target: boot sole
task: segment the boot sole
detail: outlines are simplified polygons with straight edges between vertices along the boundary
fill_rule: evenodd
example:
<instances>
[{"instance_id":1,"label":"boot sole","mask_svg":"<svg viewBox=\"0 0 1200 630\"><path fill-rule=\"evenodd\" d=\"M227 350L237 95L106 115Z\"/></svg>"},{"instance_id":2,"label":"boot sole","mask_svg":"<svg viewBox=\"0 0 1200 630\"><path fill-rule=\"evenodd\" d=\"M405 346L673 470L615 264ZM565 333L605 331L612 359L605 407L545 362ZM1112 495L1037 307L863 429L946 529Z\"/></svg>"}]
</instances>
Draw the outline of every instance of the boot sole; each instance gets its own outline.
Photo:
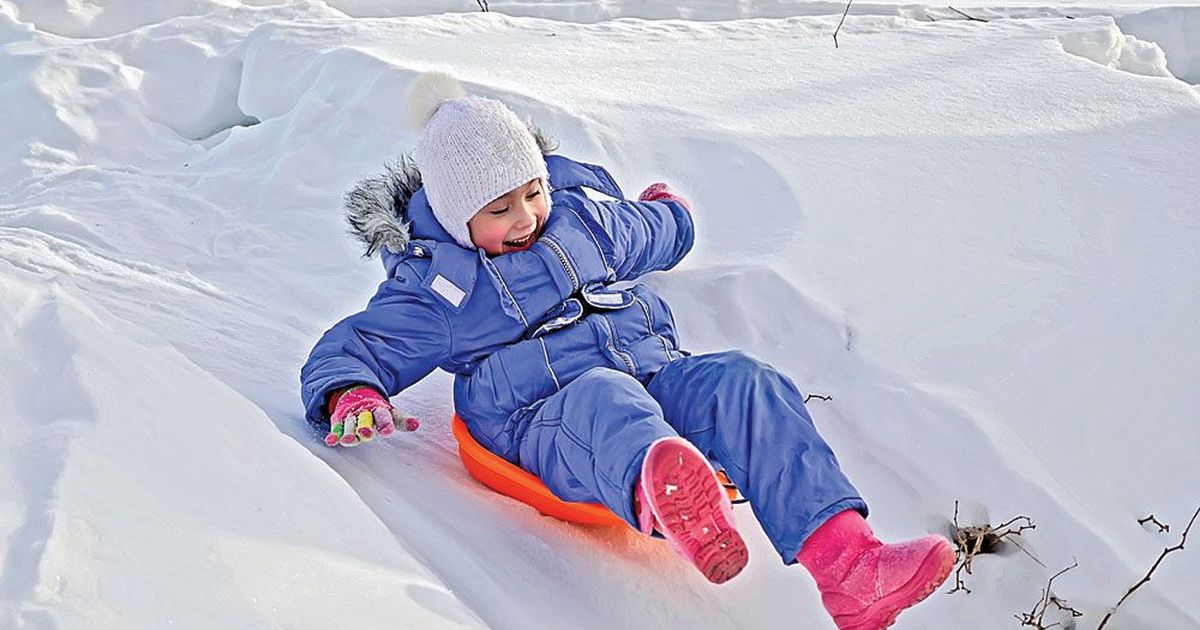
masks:
<instances>
[{"instance_id":1,"label":"boot sole","mask_svg":"<svg viewBox=\"0 0 1200 630\"><path fill-rule=\"evenodd\" d=\"M710 582L721 584L736 576L748 563L748 550L733 521L731 505L727 495L708 462L694 446L682 439L657 442L647 454L644 483L650 506L665 538L675 551L694 565Z\"/></svg>"},{"instance_id":2,"label":"boot sole","mask_svg":"<svg viewBox=\"0 0 1200 630\"><path fill-rule=\"evenodd\" d=\"M883 630L893 625L900 613L922 601L938 589L948 577L956 562L956 556L948 540L943 543L932 549L923 561L914 576L898 590L878 601L871 616L866 621L845 623L835 619L840 630Z\"/></svg>"}]
</instances>

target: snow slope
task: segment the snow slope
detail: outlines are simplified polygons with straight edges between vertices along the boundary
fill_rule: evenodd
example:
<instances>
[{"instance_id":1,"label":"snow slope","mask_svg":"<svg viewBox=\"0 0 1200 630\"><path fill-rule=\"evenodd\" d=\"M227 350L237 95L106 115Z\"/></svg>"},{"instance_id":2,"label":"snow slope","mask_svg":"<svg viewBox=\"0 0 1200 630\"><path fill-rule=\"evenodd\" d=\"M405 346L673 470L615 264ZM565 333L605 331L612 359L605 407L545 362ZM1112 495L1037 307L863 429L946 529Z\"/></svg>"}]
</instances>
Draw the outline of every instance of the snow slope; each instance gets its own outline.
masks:
<instances>
[{"instance_id":1,"label":"snow slope","mask_svg":"<svg viewBox=\"0 0 1200 630\"><path fill-rule=\"evenodd\" d=\"M491 15L443 2L173 0L149 3L0 0L0 357L0 628L294 627L831 627L803 570L781 567L747 511L737 512L751 538L752 562L742 577L716 590L656 544L625 531L570 527L485 491L462 473L448 428L449 378L437 373L396 400L425 421L420 432L350 451L326 449L301 419L295 374L324 327L361 306L382 277L377 261L361 261L338 216L341 192L413 143L399 100L415 73L436 68L456 74L476 93L501 97L559 138L564 154L607 165L628 190L665 178L694 201L701 237L681 269L649 278L673 303L685 347L695 351L742 348L785 369L806 390L834 398L810 403L814 418L873 507L872 523L888 538L945 530L957 499L965 522L1000 521L1022 512L1038 522L1020 551L978 560L968 594L939 595L902 617L899 628L1014 628L1050 574L1078 559L1079 567L1055 581L1056 593L1087 613L1077 626L1091 628L1176 536L1200 501L1197 373L1200 369L1200 93L1195 86L1200 7L978 6L979 23L933 6L858 4L832 47L841 7L829 3L493 2ZM1172 555L1107 628L1200 628L1200 562L1191 550ZM1134 522L1151 511L1174 527L1157 535Z\"/></svg>"}]
</instances>

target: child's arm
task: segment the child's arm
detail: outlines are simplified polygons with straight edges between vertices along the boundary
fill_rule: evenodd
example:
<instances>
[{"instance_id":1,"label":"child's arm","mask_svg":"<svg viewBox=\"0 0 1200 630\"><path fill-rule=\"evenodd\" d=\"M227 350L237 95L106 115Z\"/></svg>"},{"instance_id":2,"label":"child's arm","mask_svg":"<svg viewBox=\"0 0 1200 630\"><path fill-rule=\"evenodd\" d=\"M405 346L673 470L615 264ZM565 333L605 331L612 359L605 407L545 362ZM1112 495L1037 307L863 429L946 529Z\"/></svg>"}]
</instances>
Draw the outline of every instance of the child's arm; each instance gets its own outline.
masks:
<instances>
[{"instance_id":1,"label":"child's arm","mask_svg":"<svg viewBox=\"0 0 1200 630\"><path fill-rule=\"evenodd\" d=\"M390 397L420 380L447 358L451 351L450 329L440 305L434 302L432 296L403 277L394 277L384 282L364 310L341 321L328 330L316 344L301 371L301 392L307 419L315 423L326 423L329 417L327 406L329 396L337 390L354 385L367 385Z\"/></svg>"},{"instance_id":2,"label":"child's arm","mask_svg":"<svg viewBox=\"0 0 1200 630\"><path fill-rule=\"evenodd\" d=\"M687 201L666 191L666 186L656 184L643 193L638 201L596 201L600 222L613 240L617 280L632 279L649 272L673 268L690 250L694 241L694 226Z\"/></svg>"}]
</instances>

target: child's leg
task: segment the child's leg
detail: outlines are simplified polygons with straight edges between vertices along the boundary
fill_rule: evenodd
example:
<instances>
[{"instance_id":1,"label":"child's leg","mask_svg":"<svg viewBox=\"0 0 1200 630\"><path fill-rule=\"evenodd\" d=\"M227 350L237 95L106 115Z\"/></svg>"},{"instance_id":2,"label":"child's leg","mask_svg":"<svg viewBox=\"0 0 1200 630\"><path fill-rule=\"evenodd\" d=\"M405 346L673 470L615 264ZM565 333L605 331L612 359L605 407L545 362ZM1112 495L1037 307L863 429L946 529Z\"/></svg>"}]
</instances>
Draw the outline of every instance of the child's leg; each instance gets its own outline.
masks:
<instances>
[{"instance_id":1,"label":"child's leg","mask_svg":"<svg viewBox=\"0 0 1200 630\"><path fill-rule=\"evenodd\" d=\"M662 407L667 421L702 450L715 456L749 500L764 529L788 565L799 560L815 578L827 611L842 630L877 630L890 626L900 612L922 600L947 578L956 558L948 540L935 535L895 544L884 544L876 538L863 518L867 507L841 471L832 451L816 431L795 385L774 369L737 352L688 357L671 363L657 374L647 388Z\"/></svg>"},{"instance_id":2,"label":"child's leg","mask_svg":"<svg viewBox=\"0 0 1200 630\"><path fill-rule=\"evenodd\" d=\"M650 445L660 438L678 435L663 419L660 407L637 380L613 369L595 368L588 371L537 405L517 413L511 429L515 434L511 438L518 446L519 461L523 468L538 477L560 498L567 501L600 502L636 528L638 523L633 507L633 490L639 479L643 460Z\"/></svg>"},{"instance_id":3,"label":"child's leg","mask_svg":"<svg viewBox=\"0 0 1200 630\"><path fill-rule=\"evenodd\" d=\"M898 543L886 544L879 540L859 513L849 509L826 521L806 541L797 559L810 571L821 593L823 604L841 630L875 630L888 627L903 610L921 601L946 580L956 561L955 553L949 541L942 536L932 535Z\"/></svg>"},{"instance_id":4,"label":"child's leg","mask_svg":"<svg viewBox=\"0 0 1200 630\"><path fill-rule=\"evenodd\" d=\"M666 423L659 407L640 382L623 372L600 368L589 370L540 404L514 418L521 466L541 479L560 498L571 501L599 501L636 528L653 520L674 550L714 582L724 582L738 573L746 564L746 547L734 527L729 503L708 461ZM641 515L635 514L632 500L636 491L641 499Z\"/></svg>"},{"instance_id":5,"label":"child's leg","mask_svg":"<svg viewBox=\"0 0 1200 630\"><path fill-rule=\"evenodd\" d=\"M661 439L652 444L645 457L638 492L642 528L647 534L653 529L661 532L675 552L694 566L713 583L724 583L738 574L748 563L748 550L736 527L729 498L722 487L708 459L684 438L676 436Z\"/></svg>"},{"instance_id":6,"label":"child's leg","mask_svg":"<svg viewBox=\"0 0 1200 630\"><path fill-rule=\"evenodd\" d=\"M850 508L866 513L866 503L842 472L834 454L814 426L804 406L803 397L788 377L738 351L686 357L669 363L650 381L647 390L661 406L666 421L707 455L718 460L742 493L748 498L758 520L786 564L793 564L807 537L829 518Z\"/></svg>"}]
</instances>

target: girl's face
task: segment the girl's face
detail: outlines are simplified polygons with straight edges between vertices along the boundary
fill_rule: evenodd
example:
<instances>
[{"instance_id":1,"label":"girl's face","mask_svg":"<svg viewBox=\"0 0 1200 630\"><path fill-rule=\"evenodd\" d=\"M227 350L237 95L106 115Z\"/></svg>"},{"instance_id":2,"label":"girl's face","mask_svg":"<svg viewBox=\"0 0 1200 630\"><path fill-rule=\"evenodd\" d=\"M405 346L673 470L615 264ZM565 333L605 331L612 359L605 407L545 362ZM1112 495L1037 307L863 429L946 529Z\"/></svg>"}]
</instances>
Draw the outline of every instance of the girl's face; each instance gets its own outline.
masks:
<instances>
[{"instance_id":1,"label":"girl's face","mask_svg":"<svg viewBox=\"0 0 1200 630\"><path fill-rule=\"evenodd\" d=\"M467 224L473 244L491 256L525 250L532 246L544 227L549 209L548 199L541 179L533 179L488 203L469 220Z\"/></svg>"}]
</instances>

